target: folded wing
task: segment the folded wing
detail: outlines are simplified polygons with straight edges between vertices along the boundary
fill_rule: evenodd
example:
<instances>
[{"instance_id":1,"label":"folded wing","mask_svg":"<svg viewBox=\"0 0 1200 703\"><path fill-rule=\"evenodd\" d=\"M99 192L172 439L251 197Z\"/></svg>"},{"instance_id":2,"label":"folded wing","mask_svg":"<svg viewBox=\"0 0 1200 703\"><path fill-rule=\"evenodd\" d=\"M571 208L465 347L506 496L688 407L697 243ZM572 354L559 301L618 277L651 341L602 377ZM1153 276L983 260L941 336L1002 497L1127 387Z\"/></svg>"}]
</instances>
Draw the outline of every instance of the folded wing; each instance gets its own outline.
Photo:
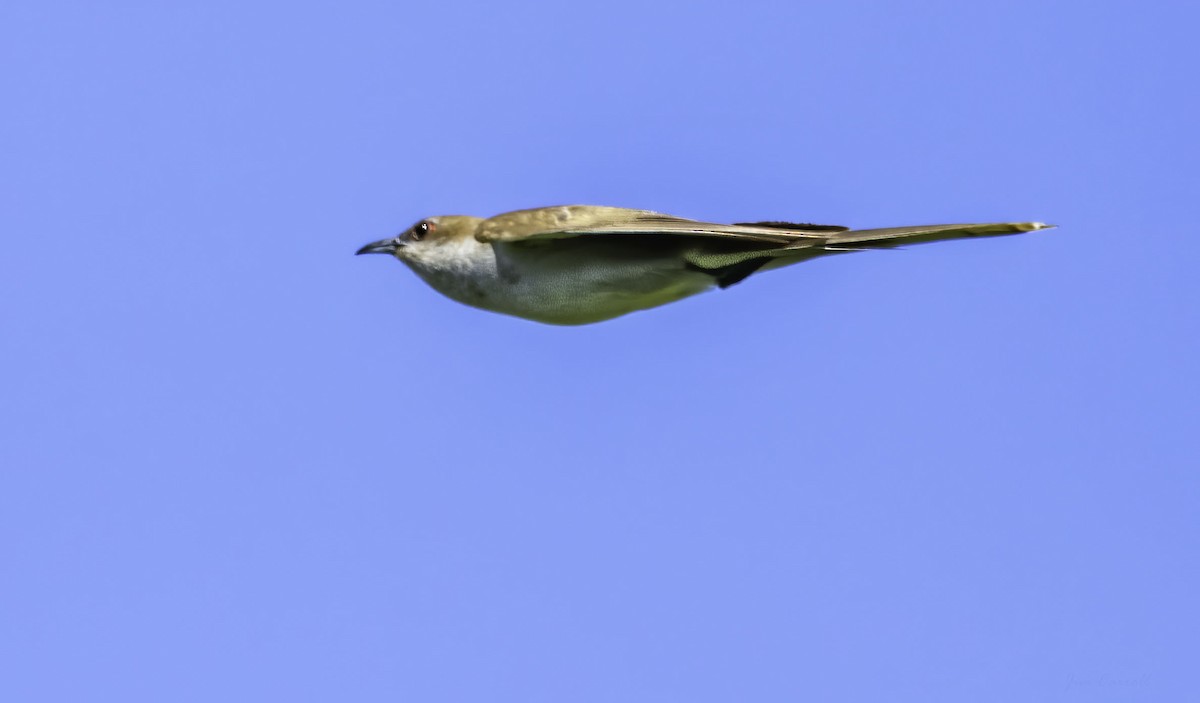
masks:
<instances>
[{"instance_id":1,"label":"folded wing","mask_svg":"<svg viewBox=\"0 0 1200 703\"><path fill-rule=\"evenodd\" d=\"M773 221L730 224L716 224L676 217L651 211L610 207L573 205L513 211L482 221L474 237L483 242L535 242L576 237L646 235L691 239L692 244L684 250L684 262L689 268L711 274L722 288L732 285L761 269L785 265L832 253L885 248L955 239L1007 235L1044 229L1053 226L1037 222L931 225L854 230L839 226L803 224Z\"/></svg>"},{"instance_id":2,"label":"folded wing","mask_svg":"<svg viewBox=\"0 0 1200 703\"><path fill-rule=\"evenodd\" d=\"M509 242L587 236L614 235L656 235L709 238L785 247L803 247L819 245L828 239L832 232L842 232L845 228L829 226L795 225L780 222L736 224L716 224L676 217L651 211L609 207L574 205L522 210L499 215L484 221L476 231L476 239L485 242Z\"/></svg>"}]
</instances>

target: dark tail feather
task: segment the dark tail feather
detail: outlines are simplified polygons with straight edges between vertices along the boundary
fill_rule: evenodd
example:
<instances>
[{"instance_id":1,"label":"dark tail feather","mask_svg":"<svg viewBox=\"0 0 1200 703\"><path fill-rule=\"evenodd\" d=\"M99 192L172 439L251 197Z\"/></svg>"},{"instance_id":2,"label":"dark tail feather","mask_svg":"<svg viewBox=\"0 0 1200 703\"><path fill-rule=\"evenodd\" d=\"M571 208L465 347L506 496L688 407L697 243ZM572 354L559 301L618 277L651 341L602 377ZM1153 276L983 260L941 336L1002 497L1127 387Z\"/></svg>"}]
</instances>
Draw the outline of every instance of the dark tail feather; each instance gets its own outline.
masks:
<instances>
[{"instance_id":1,"label":"dark tail feather","mask_svg":"<svg viewBox=\"0 0 1200 703\"><path fill-rule=\"evenodd\" d=\"M780 221L763 221L761 222L751 222L735 223L736 226L742 226L763 228L778 229L795 232L796 231L808 233L835 232L845 232L851 228L838 225L824 225L801 223L792 223Z\"/></svg>"},{"instance_id":2,"label":"dark tail feather","mask_svg":"<svg viewBox=\"0 0 1200 703\"><path fill-rule=\"evenodd\" d=\"M1055 226L1037 222L1020 223L961 224L916 226L861 230L852 230L834 234L824 242L828 250L843 250L885 248L930 242L976 237L1000 236L1040 230Z\"/></svg>"}]
</instances>

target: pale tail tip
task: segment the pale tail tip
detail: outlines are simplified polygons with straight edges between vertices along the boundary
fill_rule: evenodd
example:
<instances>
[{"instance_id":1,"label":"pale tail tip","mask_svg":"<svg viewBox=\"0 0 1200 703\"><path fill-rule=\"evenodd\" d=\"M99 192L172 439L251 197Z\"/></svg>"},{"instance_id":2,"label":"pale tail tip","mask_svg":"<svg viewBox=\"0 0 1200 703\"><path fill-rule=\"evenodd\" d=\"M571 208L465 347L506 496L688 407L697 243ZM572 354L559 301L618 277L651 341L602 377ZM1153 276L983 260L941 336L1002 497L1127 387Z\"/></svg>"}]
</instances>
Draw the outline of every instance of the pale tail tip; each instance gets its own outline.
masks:
<instances>
[{"instance_id":1,"label":"pale tail tip","mask_svg":"<svg viewBox=\"0 0 1200 703\"><path fill-rule=\"evenodd\" d=\"M1040 222L1032 222L1030 223L1024 223L1021 226L1022 231L1036 231L1046 229L1055 228L1057 225Z\"/></svg>"}]
</instances>

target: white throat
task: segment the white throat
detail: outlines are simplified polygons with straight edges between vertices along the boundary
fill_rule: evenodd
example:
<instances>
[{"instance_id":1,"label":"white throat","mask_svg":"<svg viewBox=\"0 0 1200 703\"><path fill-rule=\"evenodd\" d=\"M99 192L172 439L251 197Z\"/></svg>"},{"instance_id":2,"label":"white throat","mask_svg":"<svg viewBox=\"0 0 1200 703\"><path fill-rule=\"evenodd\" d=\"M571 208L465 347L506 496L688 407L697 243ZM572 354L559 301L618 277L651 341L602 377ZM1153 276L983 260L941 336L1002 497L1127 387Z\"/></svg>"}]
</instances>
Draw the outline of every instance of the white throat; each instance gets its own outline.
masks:
<instances>
[{"instance_id":1,"label":"white throat","mask_svg":"<svg viewBox=\"0 0 1200 703\"><path fill-rule=\"evenodd\" d=\"M398 257L430 286L451 298L470 305L481 306L481 298L485 298L487 290L493 288L498 278L496 257L491 244L479 242L471 236L448 241L409 245Z\"/></svg>"}]
</instances>

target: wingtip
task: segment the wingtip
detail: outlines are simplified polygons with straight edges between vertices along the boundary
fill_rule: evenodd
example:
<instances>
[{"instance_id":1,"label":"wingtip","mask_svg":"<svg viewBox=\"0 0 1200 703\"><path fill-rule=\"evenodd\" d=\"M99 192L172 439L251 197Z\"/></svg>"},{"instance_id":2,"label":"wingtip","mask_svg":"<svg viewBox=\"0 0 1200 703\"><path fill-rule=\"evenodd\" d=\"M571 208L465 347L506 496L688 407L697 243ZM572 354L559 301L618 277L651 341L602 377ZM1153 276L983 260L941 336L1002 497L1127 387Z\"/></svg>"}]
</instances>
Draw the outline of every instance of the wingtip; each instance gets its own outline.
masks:
<instances>
[{"instance_id":1,"label":"wingtip","mask_svg":"<svg viewBox=\"0 0 1200 703\"><path fill-rule=\"evenodd\" d=\"M1040 230L1056 228L1058 225L1039 222L1031 222L1029 223L1023 223L1021 226L1022 231L1038 231Z\"/></svg>"}]
</instances>

